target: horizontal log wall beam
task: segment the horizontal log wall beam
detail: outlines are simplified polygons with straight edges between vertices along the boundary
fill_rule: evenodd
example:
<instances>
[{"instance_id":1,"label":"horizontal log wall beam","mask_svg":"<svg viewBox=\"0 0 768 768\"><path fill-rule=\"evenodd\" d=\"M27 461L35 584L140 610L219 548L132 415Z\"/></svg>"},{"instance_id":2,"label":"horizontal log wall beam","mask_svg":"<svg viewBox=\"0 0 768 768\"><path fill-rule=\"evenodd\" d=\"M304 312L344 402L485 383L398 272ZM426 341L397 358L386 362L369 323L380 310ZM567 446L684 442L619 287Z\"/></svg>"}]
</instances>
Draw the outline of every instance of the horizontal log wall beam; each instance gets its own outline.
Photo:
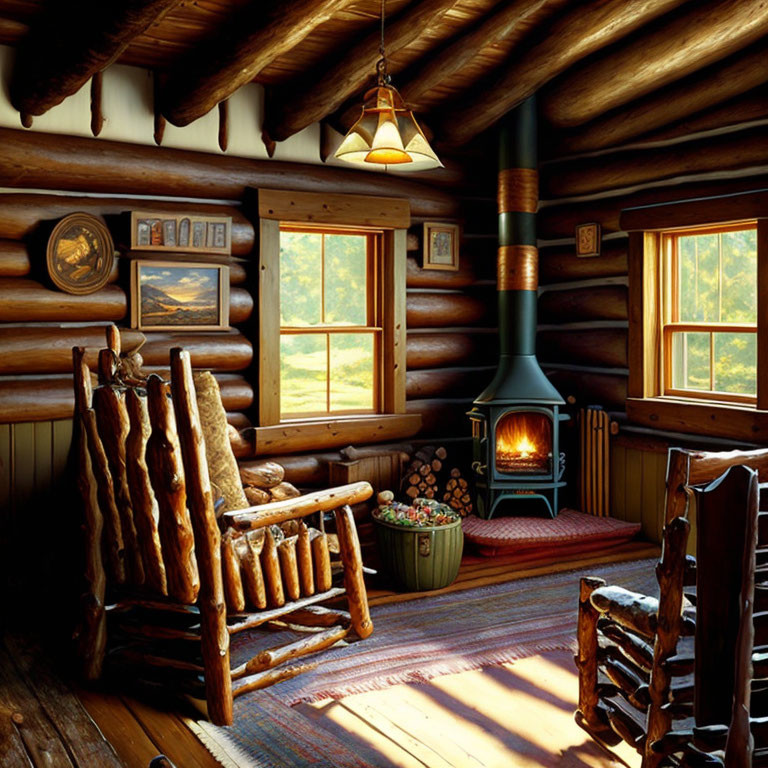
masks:
<instances>
[{"instance_id":1,"label":"horizontal log wall beam","mask_svg":"<svg viewBox=\"0 0 768 768\"><path fill-rule=\"evenodd\" d=\"M27 247L24 243L12 240L0 240L0 277L20 277L28 275L31 270L31 263Z\"/></svg>"},{"instance_id":2,"label":"horizontal log wall beam","mask_svg":"<svg viewBox=\"0 0 768 768\"><path fill-rule=\"evenodd\" d=\"M0 186L120 194L169 195L211 199L242 200L248 188L262 188L402 197L410 199L412 216L451 218L459 213L459 205L454 195L421 183L388 175L308 164L246 159L188 151L77 137L57 136L53 142L47 134L0 128ZM178 210L180 204L163 203ZM125 210L137 207L135 199Z\"/></svg>"},{"instance_id":3,"label":"horizontal log wall beam","mask_svg":"<svg viewBox=\"0 0 768 768\"><path fill-rule=\"evenodd\" d=\"M170 10L180 4L181 0L131 0L117 4L105 3L100 0L91 0L78 4L76 13L69 4L55 4L34 21L30 32L22 41L19 47L9 88L11 103L22 114L41 115L77 91L93 76L112 64L135 38L161 19Z\"/></svg>"},{"instance_id":4,"label":"horizontal log wall beam","mask_svg":"<svg viewBox=\"0 0 768 768\"><path fill-rule=\"evenodd\" d=\"M622 276L628 274L627 250L628 246L626 239L606 240L601 243L600 255L596 257L577 257L575 244L569 245L543 247L539 249L539 277L541 285L604 277Z\"/></svg>"},{"instance_id":5,"label":"horizontal log wall beam","mask_svg":"<svg viewBox=\"0 0 768 768\"><path fill-rule=\"evenodd\" d=\"M464 365L471 363L479 363L494 362L498 353L498 342L495 334L469 334L445 332L446 333L408 333L406 341L406 365L408 370Z\"/></svg>"},{"instance_id":6,"label":"horizontal log wall beam","mask_svg":"<svg viewBox=\"0 0 768 768\"><path fill-rule=\"evenodd\" d=\"M627 398L627 377L613 374L603 374L564 370L549 370L545 369L548 377L564 398L573 397L577 405L584 405L599 404L611 409L624 410Z\"/></svg>"},{"instance_id":7,"label":"horizontal log wall beam","mask_svg":"<svg viewBox=\"0 0 768 768\"><path fill-rule=\"evenodd\" d=\"M547 363L566 363L579 365L624 368L628 367L627 331L623 329L589 329L591 330L568 331L560 330L539 332L537 339L537 348L538 356L543 366Z\"/></svg>"},{"instance_id":8,"label":"horizontal log wall beam","mask_svg":"<svg viewBox=\"0 0 768 768\"><path fill-rule=\"evenodd\" d=\"M543 293L539 299L539 323L561 323L591 320L628 320L627 290L626 286L615 286L611 285L568 290L550 291Z\"/></svg>"},{"instance_id":9,"label":"horizontal log wall beam","mask_svg":"<svg viewBox=\"0 0 768 768\"><path fill-rule=\"evenodd\" d=\"M700 173L730 171L764 165L768 156L768 141L764 127L758 127L694 140L662 147L634 148L607 155L549 164L542 178L542 195L547 198L579 196Z\"/></svg>"},{"instance_id":10,"label":"horizontal log wall beam","mask_svg":"<svg viewBox=\"0 0 768 768\"><path fill-rule=\"evenodd\" d=\"M251 342L244 336L238 332L220 333L178 333L146 332L147 341L140 351L146 365L153 366L168 366L170 351L173 347L181 347L190 353L192 366L196 368L224 371L238 371L247 369L252 362L253 350Z\"/></svg>"},{"instance_id":11,"label":"horizontal log wall beam","mask_svg":"<svg viewBox=\"0 0 768 768\"><path fill-rule=\"evenodd\" d=\"M444 399L433 398L407 400L406 409L408 413L421 415L422 425L419 436L460 438L471 436L470 422L466 414L472 407L472 398L467 396L466 400Z\"/></svg>"},{"instance_id":12,"label":"horizontal log wall beam","mask_svg":"<svg viewBox=\"0 0 768 768\"><path fill-rule=\"evenodd\" d=\"M234 287L236 288L230 288L230 312L229 321L231 325L236 325L244 323L251 317L254 306L254 300L252 295L247 289Z\"/></svg>"},{"instance_id":13,"label":"horizontal log wall beam","mask_svg":"<svg viewBox=\"0 0 768 768\"><path fill-rule=\"evenodd\" d=\"M94 293L85 295L73 295L49 289L37 282L26 278L0 278L0 322L50 322L73 321L120 321L125 317L127 310L127 298L123 289L115 285L110 285Z\"/></svg>"},{"instance_id":14,"label":"horizontal log wall beam","mask_svg":"<svg viewBox=\"0 0 768 768\"><path fill-rule=\"evenodd\" d=\"M422 269L421 264L421 258L408 257L406 265L406 287L413 288L456 289L468 287L475 283L476 277L474 269L467 259L460 259L460 269L455 271L448 270Z\"/></svg>"},{"instance_id":15,"label":"horizontal log wall beam","mask_svg":"<svg viewBox=\"0 0 768 768\"><path fill-rule=\"evenodd\" d=\"M725 62L720 62L665 88L632 102L611 115L603 115L597 120L571 132L558 136L555 143L557 152L563 155L617 146L655 130L660 129L746 92L768 81L768 64L764 51L765 46L761 43L735 55Z\"/></svg>"},{"instance_id":16,"label":"horizontal log wall beam","mask_svg":"<svg viewBox=\"0 0 768 768\"><path fill-rule=\"evenodd\" d=\"M564 14L548 30L543 39L520 56L513 55L499 70L495 78L485 87L473 87L471 96L462 100L462 119L457 120L454 114L447 115L436 132L446 143L460 146L488 128L544 85L581 59L613 43L666 12L683 4L682 0L647 0L637 3L629 3L624 0L596 0L586 5L582 4L570 13Z\"/></svg>"},{"instance_id":17,"label":"horizontal log wall beam","mask_svg":"<svg viewBox=\"0 0 768 768\"><path fill-rule=\"evenodd\" d=\"M448 397L477 396L492 379L495 371L495 366L477 368L450 368L428 369L408 371L406 375L406 395L408 399L415 399L437 397Z\"/></svg>"},{"instance_id":18,"label":"horizontal log wall beam","mask_svg":"<svg viewBox=\"0 0 768 768\"><path fill-rule=\"evenodd\" d=\"M650 27L647 33L638 35L628 44L603 52L589 62L574 68L558 81L543 100L543 113L552 124L561 127L579 125L728 56L756 41L768 31L768 6L761 0L711 0L684 10L666 23Z\"/></svg>"},{"instance_id":19,"label":"horizontal log wall beam","mask_svg":"<svg viewBox=\"0 0 768 768\"><path fill-rule=\"evenodd\" d=\"M76 210L102 216L116 216L138 208L149 208L154 211L199 213L232 217L232 252L236 255L249 255L253 248L255 235L253 226L236 207L196 203L159 201L140 201L130 198L105 198L19 193L0 194L0 238L22 240L35 234L43 222L52 223ZM0 169L4 168L2 161L4 152L0 136Z\"/></svg>"},{"instance_id":20,"label":"horizontal log wall beam","mask_svg":"<svg viewBox=\"0 0 768 768\"><path fill-rule=\"evenodd\" d=\"M419 293L409 292L406 301L406 323L409 328L426 328L452 326L470 326L480 324L490 325L495 323L493 304L473 296L458 294Z\"/></svg>"}]
</instances>

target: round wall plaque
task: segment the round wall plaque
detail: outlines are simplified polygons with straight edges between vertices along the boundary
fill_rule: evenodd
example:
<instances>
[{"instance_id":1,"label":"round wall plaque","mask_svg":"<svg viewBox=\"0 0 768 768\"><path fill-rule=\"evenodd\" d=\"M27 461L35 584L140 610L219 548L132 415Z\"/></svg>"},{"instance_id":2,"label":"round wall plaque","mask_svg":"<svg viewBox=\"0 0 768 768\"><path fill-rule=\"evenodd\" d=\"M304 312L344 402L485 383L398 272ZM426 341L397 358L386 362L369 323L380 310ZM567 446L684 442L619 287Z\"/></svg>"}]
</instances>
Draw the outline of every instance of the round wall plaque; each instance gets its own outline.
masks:
<instances>
[{"instance_id":1,"label":"round wall plaque","mask_svg":"<svg viewBox=\"0 0 768 768\"><path fill-rule=\"evenodd\" d=\"M60 220L52 232L47 244L47 266L49 275L54 284L61 290L71 294L88 294L97 291L107 283L114 263L114 242L104 222L95 216L85 213L73 213Z\"/></svg>"}]
</instances>

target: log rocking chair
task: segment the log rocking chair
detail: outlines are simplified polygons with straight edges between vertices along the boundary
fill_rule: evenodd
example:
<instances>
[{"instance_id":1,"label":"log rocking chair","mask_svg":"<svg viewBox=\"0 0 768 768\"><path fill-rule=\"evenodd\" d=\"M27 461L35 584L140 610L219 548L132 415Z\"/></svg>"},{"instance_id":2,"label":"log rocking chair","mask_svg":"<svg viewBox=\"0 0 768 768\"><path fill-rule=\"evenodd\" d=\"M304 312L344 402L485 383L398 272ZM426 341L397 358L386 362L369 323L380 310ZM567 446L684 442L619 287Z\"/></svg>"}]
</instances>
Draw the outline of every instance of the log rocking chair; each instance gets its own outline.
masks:
<instances>
[{"instance_id":1,"label":"log rocking chair","mask_svg":"<svg viewBox=\"0 0 768 768\"><path fill-rule=\"evenodd\" d=\"M575 720L598 740L612 745L623 739L642 754L642 767L723 765L716 751L724 748L734 693L734 679L750 679L751 672L734 666L739 628L739 607L754 591L756 553L759 561L768 542L768 527L761 525L758 538L759 481L768 480L768 451L701 452L674 448L669 450L662 557L656 568L661 593L658 599L634 593L592 577L581 579L578 626L579 706ZM696 496L697 558L686 555L690 526L689 501Z\"/></svg>"},{"instance_id":2,"label":"log rocking chair","mask_svg":"<svg viewBox=\"0 0 768 768\"><path fill-rule=\"evenodd\" d=\"M154 685L164 685L191 698L216 725L233 723L233 697L293 676L315 665L289 662L332 646L353 630L361 640L372 633L358 537L349 505L366 500L373 493L369 483L361 482L287 500L219 513L206 462L206 448L189 354L177 348L170 353L170 384L154 374L144 378L120 356L119 336L115 327L107 330L107 345L99 354L99 385L93 391L82 348L73 349L76 404L74 444L79 464L78 485L84 508L86 571L78 639L79 653L85 678L99 679L105 666ZM303 630L298 639L263 651L233 668L230 663L230 637L257 628ZM332 564L322 513L334 511L340 562ZM319 604L346 594L349 610ZM308 527L305 520L318 512L318 527ZM228 442L215 450L232 452Z\"/></svg>"}]
</instances>

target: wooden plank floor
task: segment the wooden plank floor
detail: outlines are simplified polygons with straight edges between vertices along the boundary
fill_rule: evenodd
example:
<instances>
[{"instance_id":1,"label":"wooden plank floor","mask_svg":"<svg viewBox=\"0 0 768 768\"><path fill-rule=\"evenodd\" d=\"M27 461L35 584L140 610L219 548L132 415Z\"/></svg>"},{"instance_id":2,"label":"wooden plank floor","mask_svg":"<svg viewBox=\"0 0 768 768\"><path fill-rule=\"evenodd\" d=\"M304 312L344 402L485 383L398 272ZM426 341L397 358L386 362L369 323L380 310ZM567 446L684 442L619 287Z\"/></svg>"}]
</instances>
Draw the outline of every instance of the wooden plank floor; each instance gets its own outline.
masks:
<instances>
[{"instance_id":1,"label":"wooden plank floor","mask_svg":"<svg viewBox=\"0 0 768 768\"><path fill-rule=\"evenodd\" d=\"M506 665L441 677L422 685L400 685L331 702L299 706L302 713L318 726L353 744L362 739L382 756L381 766L445 768L527 768L533 766L592 768L640 765L633 752L626 750L619 759L602 751L573 721L578 680L571 657L565 652L552 652ZM179 768L215 768L220 765L191 731L177 704L142 700L122 695L77 689L77 699L35 645L11 634L0 647L0 765L6 768L47 766L117 768L146 768L153 757L164 753ZM457 581L448 588L430 593L397 594L383 589L370 590L371 604L411 599L605 563L659 556L658 546L632 542L602 554L556 562L542 559L520 564L510 557L488 558L465 557Z\"/></svg>"}]
</instances>

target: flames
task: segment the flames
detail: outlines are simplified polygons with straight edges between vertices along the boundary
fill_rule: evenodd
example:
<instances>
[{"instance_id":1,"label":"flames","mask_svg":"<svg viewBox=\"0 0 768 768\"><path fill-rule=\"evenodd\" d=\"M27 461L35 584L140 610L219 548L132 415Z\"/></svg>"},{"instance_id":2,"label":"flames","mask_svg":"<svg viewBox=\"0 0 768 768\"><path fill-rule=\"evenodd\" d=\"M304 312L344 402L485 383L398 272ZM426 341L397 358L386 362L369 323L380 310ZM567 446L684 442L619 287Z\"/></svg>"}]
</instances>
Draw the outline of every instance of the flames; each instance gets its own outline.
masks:
<instances>
[{"instance_id":1,"label":"flames","mask_svg":"<svg viewBox=\"0 0 768 768\"><path fill-rule=\"evenodd\" d=\"M496 462L498 471L548 471L551 452L552 431L551 422L545 415L537 413L513 412L505 416L498 424L496 430Z\"/></svg>"}]
</instances>

